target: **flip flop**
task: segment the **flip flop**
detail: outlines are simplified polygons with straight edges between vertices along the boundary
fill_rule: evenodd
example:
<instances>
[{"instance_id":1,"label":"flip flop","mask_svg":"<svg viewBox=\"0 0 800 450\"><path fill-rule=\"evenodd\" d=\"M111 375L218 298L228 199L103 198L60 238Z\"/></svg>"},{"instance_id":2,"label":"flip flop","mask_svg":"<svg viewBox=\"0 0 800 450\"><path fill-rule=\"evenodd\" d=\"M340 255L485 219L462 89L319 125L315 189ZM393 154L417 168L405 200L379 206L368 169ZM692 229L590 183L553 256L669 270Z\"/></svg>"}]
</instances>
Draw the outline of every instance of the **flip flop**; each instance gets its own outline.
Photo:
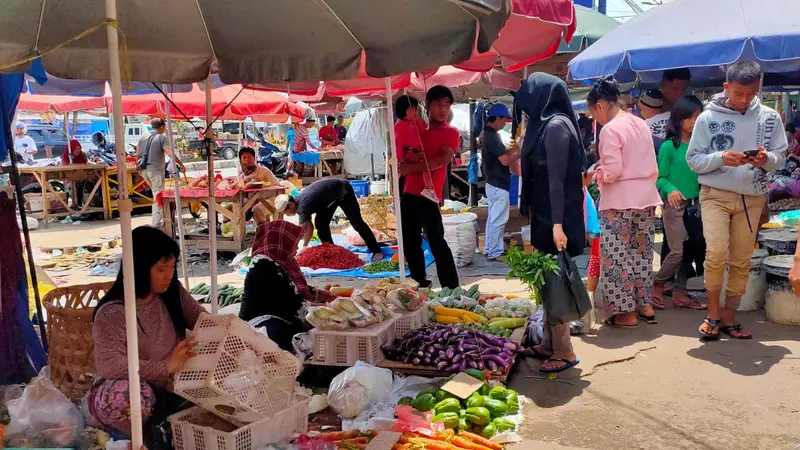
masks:
<instances>
[{"instance_id":1,"label":"flip flop","mask_svg":"<svg viewBox=\"0 0 800 450\"><path fill-rule=\"evenodd\" d=\"M741 324L732 324L734 325L722 326L720 327L719 331L726 334L728 336L733 339L747 340L752 339L752 334L741 334L745 330ZM733 334L734 332L739 334L735 335Z\"/></svg>"},{"instance_id":2,"label":"flip flop","mask_svg":"<svg viewBox=\"0 0 800 450\"><path fill-rule=\"evenodd\" d=\"M696 300L692 300L688 302L679 302L673 301L675 308L684 308L694 310L707 310L708 306Z\"/></svg>"},{"instance_id":3,"label":"flip flop","mask_svg":"<svg viewBox=\"0 0 800 450\"><path fill-rule=\"evenodd\" d=\"M645 315L639 312L637 312L637 316L638 318L643 320L648 324L655 325L653 324L658 324L658 320L657 320L655 315Z\"/></svg>"},{"instance_id":4,"label":"flip flop","mask_svg":"<svg viewBox=\"0 0 800 450\"><path fill-rule=\"evenodd\" d=\"M712 331L716 329L718 333L711 333L703 331L702 326L697 330L701 335L701 339L705 341L715 341L719 339L720 324L721 320L717 320L706 317L703 323L710 327Z\"/></svg>"},{"instance_id":5,"label":"flip flop","mask_svg":"<svg viewBox=\"0 0 800 450\"><path fill-rule=\"evenodd\" d=\"M540 367L539 371L546 374L553 373L560 373L568 369L576 366L581 360L577 359L571 361L563 358L556 358L552 357L548 359L549 361L564 362L566 365L559 367L550 369L542 367Z\"/></svg>"},{"instance_id":6,"label":"flip flop","mask_svg":"<svg viewBox=\"0 0 800 450\"><path fill-rule=\"evenodd\" d=\"M617 328L632 329L638 328L638 323L634 325L627 325L617 324L615 319L616 315L615 315L608 318L604 321L604 325Z\"/></svg>"},{"instance_id":7,"label":"flip flop","mask_svg":"<svg viewBox=\"0 0 800 450\"><path fill-rule=\"evenodd\" d=\"M540 352L535 349L535 347L532 347L528 349L530 352L530 356L534 357L535 359L544 360L550 359L553 355L549 356Z\"/></svg>"}]
</instances>

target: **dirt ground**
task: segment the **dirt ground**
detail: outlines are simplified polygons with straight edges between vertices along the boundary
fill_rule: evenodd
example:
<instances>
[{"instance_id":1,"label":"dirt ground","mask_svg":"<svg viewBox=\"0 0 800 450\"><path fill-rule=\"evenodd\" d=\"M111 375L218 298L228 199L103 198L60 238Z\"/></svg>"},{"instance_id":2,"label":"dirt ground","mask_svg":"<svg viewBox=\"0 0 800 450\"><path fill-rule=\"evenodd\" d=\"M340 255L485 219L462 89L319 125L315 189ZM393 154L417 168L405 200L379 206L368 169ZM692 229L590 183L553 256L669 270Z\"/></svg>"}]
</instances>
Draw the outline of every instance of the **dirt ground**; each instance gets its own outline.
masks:
<instances>
[{"instance_id":1,"label":"dirt ground","mask_svg":"<svg viewBox=\"0 0 800 450\"><path fill-rule=\"evenodd\" d=\"M800 328L767 323L761 312L740 315L741 322L753 331L754 339L750 341L724 340L712 343L700 343L696 330L704 316L702 312L669 309L658 314L659 325L642 325L634 331L596 327L584 336L573 338L574 348L582 363L553 382L540 377L535 359L519 359L509 384L533 401L525 407L526 420L521 429L524 440L509 449L607 449L626 448L649 449L796 449L800 443ZM32 242L37 248L88 244L119 233L119 222L115 220L74 225L51 224L49 229L32 231ZM504 266L477 258L474 264L461 273L463 286L479 282L485 292L524 292L520 282L506 280ZM59 277L57 282L73 284L101 281L103 277L89 277L85 271L76 271ZM363 286L367 280L311 278L311 284L320 285L330 282ZM219 278L220 283L243 284L243 277L227 269ZM190 284L208 280L207 273L197 266ZM150 223L149 216L134 217L134 226ZM224 308L222 312L232 312L236 309Z\"/></svg>"}]
</instances>

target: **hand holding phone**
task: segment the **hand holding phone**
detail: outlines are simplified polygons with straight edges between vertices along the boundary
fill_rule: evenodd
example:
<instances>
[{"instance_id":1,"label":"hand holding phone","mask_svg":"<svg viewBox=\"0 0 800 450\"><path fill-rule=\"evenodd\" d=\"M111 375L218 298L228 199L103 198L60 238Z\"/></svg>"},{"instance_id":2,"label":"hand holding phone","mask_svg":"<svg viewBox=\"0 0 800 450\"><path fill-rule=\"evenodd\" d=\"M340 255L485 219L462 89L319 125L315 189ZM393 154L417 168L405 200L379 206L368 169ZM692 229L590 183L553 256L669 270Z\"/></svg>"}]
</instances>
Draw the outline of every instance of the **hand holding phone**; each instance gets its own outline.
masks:
<instances>
[{"instance_id":1,"label":"hand holding phone","mask_svg":"<svg viewBox=\"0 0 800 450\"><path fill-rule=\"evenodd\" d=\"M754 150L747 150L743 152L747 158L753 158L757 157L760 151L761 150L756 149Z\"/></svg>"}]
</instances>

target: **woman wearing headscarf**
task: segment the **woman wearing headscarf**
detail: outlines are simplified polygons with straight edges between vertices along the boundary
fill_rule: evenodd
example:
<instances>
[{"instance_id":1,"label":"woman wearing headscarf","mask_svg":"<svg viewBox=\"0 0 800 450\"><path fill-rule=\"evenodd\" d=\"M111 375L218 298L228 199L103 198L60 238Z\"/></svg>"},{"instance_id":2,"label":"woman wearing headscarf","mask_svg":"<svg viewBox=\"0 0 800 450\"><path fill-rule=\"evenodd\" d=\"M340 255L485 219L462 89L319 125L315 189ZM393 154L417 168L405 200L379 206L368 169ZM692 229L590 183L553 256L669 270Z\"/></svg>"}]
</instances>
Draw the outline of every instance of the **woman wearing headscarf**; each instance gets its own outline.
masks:
<instances>
[{"instance_id":1,"label":"woman wearing headscarf","mask_svg":"<svg viewBox=\"0 0 800 450\"><path fill-rule=\"evenodd\" d=\"M261 224L257 229L252 249L252 265L245 278L243 295L239 316L243 320L248 321L257 328L266 327L267 335L281 348L287 351L292 351L292 338L295 334L308 330L304 320L300 315L300 310L304 301L317 302L327 302L334 298L329 292L309 286L295 257L302 232L302 227L283 220L276 220Z\"/></svg>"},{"instance_id":2,"label":"woman wearing headscarf","mask_svg":"<svg viewBox=\"0 0 800 450\"><path fill-rule=\"evenodd\" d=\"M522 189L523 199L520 211L530 217L532 246L539 251L554 255L565 250L570 257L582 254L586 244L583 205L584 200L582 176L585 166L585 156L584 149L578 134L579 129L565 82L551 75L543 73L535 73L522 83L521 89L516 93L514 103L515 114L519 120L524 111L528 119L522 150ZM542 344L533 349L534 354L545 360L540 370L545 373L563 371L578 364L570 340L570 323L552 323L545 314L544 339Z\"/></svg>"},{"instance_id":3,"label":"woman wearing headscarf","mask_svg":"<svg viewBox=\"0 0 800 450\"><path fill-rule=\"evenodd\" d=\"M657 323L651 302L653 283L653 244L655 208L662 203L655 183L658 178L658 169L650 129L644 121L622 109L619 104L620 88L612 76L594 84L587 97L588 109L597 122L603 126L599 138L599 151L600 159L595 174L600 192L599 212L601 229L601 265L600 288L606 308L614 314L605 321L606 325L624 328L636 328L640 318L651 324Z\"/></svg>"}]
</instances>

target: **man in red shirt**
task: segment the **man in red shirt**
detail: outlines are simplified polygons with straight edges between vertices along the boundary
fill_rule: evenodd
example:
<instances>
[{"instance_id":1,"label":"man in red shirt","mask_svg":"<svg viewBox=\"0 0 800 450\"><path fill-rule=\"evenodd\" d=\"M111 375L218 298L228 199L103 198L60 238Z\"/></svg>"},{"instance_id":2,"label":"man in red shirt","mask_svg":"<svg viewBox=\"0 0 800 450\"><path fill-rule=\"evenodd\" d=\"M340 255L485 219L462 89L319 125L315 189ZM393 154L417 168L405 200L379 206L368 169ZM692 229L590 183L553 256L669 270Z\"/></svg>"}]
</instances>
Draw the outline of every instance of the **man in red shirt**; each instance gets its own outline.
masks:
<instances>
[{"instance_id":1,"label":"man in red shirt","mask_svg":"<svg viewBox=\"0 0 800 450\"><path fill-rule=\"evenodd\" d=\"M319 129L319 138L321 142L321 147L328 147L336 145L338 140L338 133L334 126L335 120L334 116L327 116L327 124Z\"/></svg>"},{"instance_id":2,"label":"man in red shirt","mask_svg":"<svg viewBox=\"0 0 800 450\"><path fill-rule=\"evenodd\" d=\"M398 168L400 175L405 176L404 192L401 199L402 227L405 255L413 279L423 287L428 287L432 283L427 279L422 242L423 231L429 243L431 252L436 262L437 274L442 287L454 288L459 286L459 279L451 250L445 240L441 213L438 202L422 195L423 191L432 187L437 196L442 194L448 166L459 147L459 131L447 123L454 99L450 90L446 87L438 85L431 88L426 94L426 105L429 115L429 128L422 133L421 139L423 160L419 162L406 161L399 159ZM400 159L404 156L400 151Z\"/></svg>"}]
</instances>

